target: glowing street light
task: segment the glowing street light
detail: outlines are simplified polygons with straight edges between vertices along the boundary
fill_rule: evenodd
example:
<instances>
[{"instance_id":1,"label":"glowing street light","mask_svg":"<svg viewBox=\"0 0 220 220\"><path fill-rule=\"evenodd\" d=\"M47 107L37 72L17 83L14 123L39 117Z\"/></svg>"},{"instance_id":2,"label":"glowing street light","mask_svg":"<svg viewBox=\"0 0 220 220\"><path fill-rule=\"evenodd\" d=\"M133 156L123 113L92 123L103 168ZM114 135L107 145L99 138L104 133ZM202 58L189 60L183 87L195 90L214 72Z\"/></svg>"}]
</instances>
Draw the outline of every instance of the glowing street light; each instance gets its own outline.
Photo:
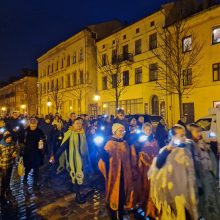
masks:
<instances>
[{"instance_id":1,"label":"glowing street light","mask_svg":"<svg viewBox=\"0 0 220 220\"><path fill-rule=\"evenodd\" d=\"M2 111L6 111L6 107L2 107L1 109Z\"/></svg>"},{"instance_id":2,"label":"glowing street light","mask_svg":"<svg viewBox=\"0 0 220 220\"><path fill-rule=\"evenodd\" d=\"M72 108L74 107L70 106L70 110L74 109Z\"/></svg>"},{"instance_id":3,"label":"glowing street light","mask_svg":"<svg viewBox=\"0 0 220 220\"><path fill-rule=\"evenodd\" d=\"M50 107L51 107L52 103L53 102L47 102L47 106Z\"/></svg>"},{"instance_id":4,"label":"glowing street light","mask_svg":"<svg viewBox=\"0 0 220 220\"><path fill-rule=\"evenodd\" d=\"M24 105L21 105L21 108L24 109L26 108L26 105L22 104Z\"/></svg>"},{"instance_id":5,"label":"glowing street light","mask_svg":"<svg viewBox=\"0 0 220 220\"><path fill-rule=\"evenodd\" d=\"M100 96L99 95L95 95L94 97L94 101L99 101L100 100Z\"/></svg>"}]
</instances>

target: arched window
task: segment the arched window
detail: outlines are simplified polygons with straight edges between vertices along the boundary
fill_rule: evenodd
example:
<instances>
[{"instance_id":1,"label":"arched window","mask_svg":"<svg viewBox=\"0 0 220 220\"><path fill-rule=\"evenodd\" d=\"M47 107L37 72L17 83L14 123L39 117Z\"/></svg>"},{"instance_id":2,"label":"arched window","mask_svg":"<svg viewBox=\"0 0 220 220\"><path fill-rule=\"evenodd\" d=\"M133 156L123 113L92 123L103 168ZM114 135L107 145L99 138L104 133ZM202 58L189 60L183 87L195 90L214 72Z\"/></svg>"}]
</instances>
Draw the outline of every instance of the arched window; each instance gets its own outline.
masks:
<instances>
[{"instance_id":1,"label":"arched window","mask_svg":"<svg viewBox=\"0 0 220 220\"><path fill-rule=\"evenodd\" d=\"M154 95L151 100L152 114L153 115L159 115L159 101L158 96Z\"/></svg>"}]
</instances>

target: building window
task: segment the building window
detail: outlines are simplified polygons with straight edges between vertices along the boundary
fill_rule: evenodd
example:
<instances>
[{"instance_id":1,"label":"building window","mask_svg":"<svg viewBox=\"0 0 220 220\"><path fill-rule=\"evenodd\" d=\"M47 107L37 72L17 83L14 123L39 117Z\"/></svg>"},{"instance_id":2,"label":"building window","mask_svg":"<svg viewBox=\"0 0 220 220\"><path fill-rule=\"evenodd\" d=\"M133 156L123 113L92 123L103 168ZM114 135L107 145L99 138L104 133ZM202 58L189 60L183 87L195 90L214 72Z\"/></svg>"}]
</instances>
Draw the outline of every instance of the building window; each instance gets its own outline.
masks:
<instances>
[{"instance_id":1,"label":"building window","mask_svg":"<svg viewBox=\"0 0 220 220\"><path fill-rule=\"evenodd\" d=\"M77 84L77 75L76 71L74 72L73 73L73 85L76 86Z\"/></svg>"},{"instance_id":2,"label":"building window","mask_svg":"<svg viewBox=\"0 0 220 220\"><path fill-rule=\"evenodd\" d=\"M192 50L192 37L190 36L183 38L182 43L182 48L183 52L187 52Z\"/></svg>"},{"instance_id":3,"label":"building window","mask_svg":"<svg viewBox=\"0 0 220 220\"><path fill-rule=\"evenodd\" d=\"M113 40L112 43L113 46L115 44L115 40Z\"/></svg>"},{"instance_id":4,"label":"building window","mask_svg":"<svg viewBox=\"0 0 220 220\"><path fill-rule=\"evenodd\" d=\"M220 63L216 63L212 65L213 75L213 81L220 81Z\"/></svg>"},{"instance_id":5,"label":"building window","mask_svg":"<svg viewBox=\"0 0 220 220\"><path fill-rule=\"evenodd\" d=\"M68 54L67 59L67 66L70 66L70 56Z\"/></svg>"},{"instance_id":6,"label":"building window","mask_svg":"<svg viewBox=\"0 0 220 220\"><path fill-rule=\"evenodd\" d=\"M54 80L52 80L51 83L51 91L54 91Z\"/></svg>"},{"instance_id":7,"label":"building window","mask_svg":"<svg viewBox=\"0 0 220 220\"><path fill-rule=\"evenodd\" d=\"M136 30L136 34L140 32L140 29L138 27Z\"/></svg>"},{"instance_id":8,"label":"building window","mask_svg":"<svg viewBox=\"0 0 220 220\"><path fill-rule=\"evenodd\" d=\"M107 54L102 54L102 66L106 66L107 64Z\"/></svg>"},{"instance_id":9,"label":"building window","mask_svg":"<svg viewBox=\"0 0 220 220\"><path fill-rule=\"evenodd\" d=\"M50 92L50 83L48 81L47 86L47 92Z\"/></svg>"},{"instance_id":10,"label":"building window","mask_svg":"<svg viewBox=\"0 0 220 220\"><path fill-rule=\"evenodd\" d=\"M129 86L129 71L124 71L123 74L123 86Z\"/></svg>"},{"instance_id":11,"label":"building window","mask_svg":"<svg viewBox=\"0 0 220 220\"><path fill-rule=\"evenodd\" d=\"M53 62L51 65L51 73L53 73Z\"/></svg>"},{"instance_id":12,"label":"building window","mask_svg":"<svg viewBox=\"0 0 220 220\"><path fill-rule=\"evenodd\" d=\"M155 21L151 21L150 23L150 27L153 27L155 25Z\"/></svg>"},{"instance_id":13,"label":"building window","mask_svg":"<svg viewBox=\"0 0 220 220\"><path fill-rule=\"evenodd\" d=\"M102 48L105 49L105 44L104 45L103 43Z\"/></svg>"},{"instance_id":14,"label":"building window","mask_svg":"<svg viewBox=\"0 0 220 220\"><path fill-rule=\"evenodd\" d=\"M56 72L58 70L59 66L59 62L57 60L56 65Z\"/></svg>"},{"instance_id":15,"label":"building window","mask_svg":"<svg viewBox=\"0 0 220 220\"><path fill-rule=\"evenodd\" d=\"M83 84L84 82L84 78L83 71L80 71L80 84Z\"/></svg>"},{"instance_id":16,"label":"building window","mask_svg":"<svg viewBox=\"0 0 220 220\"><path fill-rule=\"evenodd\" d=\"M70 87L71 85L70 75L69 73L66 77L66 87Z\"/></svg>"},{"instance_id":17,"label":"building window","mask_svg":"<svg viewBox=\"0 0 220 220\"><path fill-rule=\"evenodd\" d=\"M50 65L48 65L47 73L49 76L50 72Z\"/></svg>"},{"instance_id":18,"label":"building window","mask_svg":"<svg viewBox=\"0 0 220 220\"><path fill-rule=\"evenodd\" d=\"M83 57L84 59L83 54L83 49L81 48L79 52L79 60L80 62L83 61Z\"/></svg>"},{"instance_id":19,"label":"building window","mask_svg":"<svg viewBox=\"0 0 220 220\"><path fill-rule=\"evenodd\" d=\"M117 61L117 50L115 49L113 50L112 51L112 64L115 64Z\"/></svg>"},{"instance_id":20,"label":"building window","mask_svg":"<svg viewBox=\"0 0 220 220\"><path fill-rule=\"evenodd\" d=\"M63 64L64 60L62 57L61 62L61 68L63 68Z\"/></svg>"},{"instance_id":21,"label":"building window","mask_svg":"<svg viewBox=\"0 0 220 220\"><path fill-rule=\"evenodd\" d=\"M73 56L73 63L74 65L77 61L77 56L76 51L74 51Z\"/></svg>"},{"instance_id":22,"label":"building window","mask_svg":"<svg viewBox=\"0 0 220 220\"><path fill-rule=\"evenodd\" d=\"M150 64L149 67L149 81L154 81L158 80L158 67L157 63L152 63L154 64Z\"/></svg>"},{"instance_id":23,"label":"building window","mask_svg":"<svg viewBox=\"0 0 220 220\"><path fill-rule=\"evenodd\" d=\"M61 81L61 89L65 88L64 87L64 78L62 76Z\"/></svg>"},{"instance_id":24,"label":"building window","mask_svg":"<svg viewBox=\"0 0 220 220\"><path fill-rule=\"evenodd\" d=\"M135 84L143 83L142 82L142 67L138 67L140 68L136 68L135 71Z\"/></svg>"},{"instance_id":25,"label":"building window","mask_svg":"<svg viewBox=\"0 0 220 220\"><path fill-rule=\"evenodd\" d=\"M107 89L107 76L103 76L105 77L102 77L102 89L105 90Z\"/></svg>"},{"instance_id":26,"label":"building window","mask_svg":"<svg viewBox=\"0 0 220 220\"><path fill-rule=\"evenodd\" d=\"M142 43L141 39L137 40L135 42L135 55L141 54L142 50L141 46L142 44Z\"/></svg>"},{"instance_id":27,"label":"building window","mask_svg":"<svg viewBox=\"0 0 220 220\"><path fill-rule=\"evenodd\" d=\"M125 46L124 44L122 51L123 49L123 60L127 60L128 58L128 53L129 55L128 51L129 53L128 49L129 50L128 48L128 44L126 44Z\"/></svg>"},{"instance_id":28,"label":"building window","mask_svg":"<svg viewBox=\"0 0 220 220\"><path fill-rule=\"evenodd\" d=\"M116 88L117 86L117 74L113 74L112 77L112 88Z\"/></svg>"},{"instance_id":29,"label":"building window","mask_svg":"<svg viewBox=\"0 0 220 220\"><path fill-rule=\"evenodd\" d=\"M123 35L123 40L127 39L126 38L126 35Z\"/></svg>"},{"instance_id":30,"label":"building window","mask_svg":"<svg viewBox=\"0 0 220 220\"><path fill-rule=\"evenodd\" d=\"M212 33L212 44L216 44L220 43L220 26L216 26L218 27L214 27Z\"/></svg>"},{"instance_id":31,"label":"building window","mask_svg":"<svg viewBox=\"0 0 220 220\"><path fill-rule=\"evenodd\" d=\"M59 89L59 81L57 77L56 81L56 85L55 86L56 90Z\"/></svg>"},{"instance_id":32,"label":"building window","mask_svg":"<svg viewBox=\"0 0 220 220\"><path fill-rule=\"evenodd\" d=\"M153 115L159 115L159 101L158 96L154 95L151 100L152 114Z\"/></svg>"},{"instance_id":33,"label":"building window","mask_svg":"<svg viewBox=\"0 0 220 220\"><path fill-rule=\"evenodd\" d=\"M150 35L149 36L149 50L153 50L153 49L157 48L157 33L155 33Z\"/></svg>"},{"instance_id":34,"label":"building window","mask_svg":"<svg viewBox=\"0 0 220 220\"><path fill-rule=\"evenodd\" d=\"M190 68L191 69L183 70L183 85L185 86L192 85L192 69Z\"/></svg>"}]
</instances>

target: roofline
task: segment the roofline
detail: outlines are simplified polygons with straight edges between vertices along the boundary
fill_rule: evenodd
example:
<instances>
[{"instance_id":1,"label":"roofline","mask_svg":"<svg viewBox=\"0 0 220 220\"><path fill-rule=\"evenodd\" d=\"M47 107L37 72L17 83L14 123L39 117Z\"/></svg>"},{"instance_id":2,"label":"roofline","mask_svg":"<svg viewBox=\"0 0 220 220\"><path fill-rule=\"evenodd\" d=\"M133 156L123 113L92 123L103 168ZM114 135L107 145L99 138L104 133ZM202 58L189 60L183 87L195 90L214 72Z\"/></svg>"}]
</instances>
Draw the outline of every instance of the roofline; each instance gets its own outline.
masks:
<instances>
[{"instance_id":1,"label":"roofline","mask_svg":"<svg viewBox=\"0 0 220 220\"><path fill-rule=\"evenodd\" d=\"M96 42L98 43L103 40L108 38L117 33L118 33L123 30L127 28L128 28L136 23L137 23L149 17L154 15L155 14L161 13L162 9L161 7L160 9L149 14L144 17L141 18L133 22L132 22L129 24L121 28L117 31L114 32L106 37L102 38L97 41Z\"/></svg>"}]
</instances>

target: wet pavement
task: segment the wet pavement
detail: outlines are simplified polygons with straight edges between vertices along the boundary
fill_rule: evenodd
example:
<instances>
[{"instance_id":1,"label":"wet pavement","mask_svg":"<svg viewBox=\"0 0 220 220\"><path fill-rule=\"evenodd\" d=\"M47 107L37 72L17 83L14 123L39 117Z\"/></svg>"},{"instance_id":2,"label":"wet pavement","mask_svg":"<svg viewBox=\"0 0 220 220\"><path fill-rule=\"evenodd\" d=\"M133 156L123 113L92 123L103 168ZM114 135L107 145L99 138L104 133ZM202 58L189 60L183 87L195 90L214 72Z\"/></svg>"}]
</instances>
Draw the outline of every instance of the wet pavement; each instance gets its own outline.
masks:
<instances>
[{"instance_id":1,"label":"wet pavement","mask_svg":"<svg viewBox=\"0 0 220 220\"><path fill-rule=\"evenodd\" d=\"M12 176L11 185L12 194L10 197L10 203L6 204L1 204L0 211L0 220L17 220L32 219L36 220L41 219L49 219L56 220L54 219L87 220L109 220L105 206L104 189L104 185L102 177L98 175L93 179L93 185L83 187L82 191L83 195L87 195L87 203L80 205L75 202L75 194L71 192L71 181L67 173L56 175L54 167L46 166L40 170L40 180L39 182L41 185L39 190L33 190L32 185L32 176L30 173L28 180L28 186L23 185L22 179L20 179L14 175ZM90 193L92 189L94 193Z\"/></svg>"}]
</instances>

